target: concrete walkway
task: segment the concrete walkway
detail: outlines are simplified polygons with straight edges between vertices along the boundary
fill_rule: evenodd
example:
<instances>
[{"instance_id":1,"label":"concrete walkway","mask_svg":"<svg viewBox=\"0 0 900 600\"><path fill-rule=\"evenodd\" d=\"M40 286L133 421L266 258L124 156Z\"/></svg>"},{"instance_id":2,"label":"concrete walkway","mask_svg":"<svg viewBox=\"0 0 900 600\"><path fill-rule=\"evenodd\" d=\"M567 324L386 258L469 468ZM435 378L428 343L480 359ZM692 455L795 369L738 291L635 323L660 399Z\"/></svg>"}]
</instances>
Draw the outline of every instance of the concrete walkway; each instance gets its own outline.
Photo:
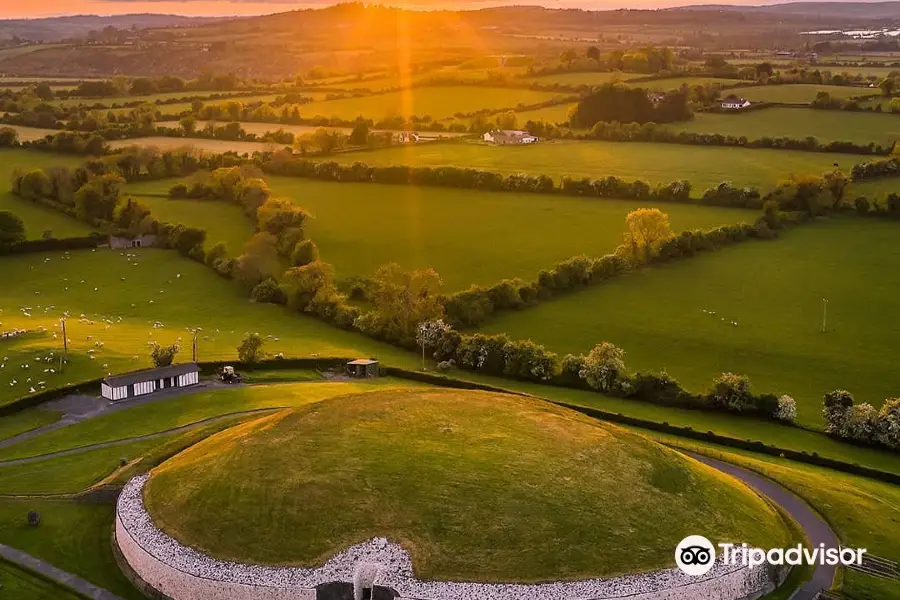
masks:
<instances>
[{"instance_id":1,"label":"concrete walkway","mask_svg":"<svg viewBox=\"0 0 900 600\"><path fill-rule=\"evenodd\" d=\"M754 472L732 464L690 452L678 450L704 463L745 483L783 509L799 524L813 547L824 544L826 548L840 548L840 542L830 526L809 507L806 502L779 484ZM836 573L836 566L817 565L810 580L795 592L790 600L814 600L819 592L830 589Z\"/></svg>"},{"instance_id":2,"label":"concrete walkway","mask_svg":"<svg viewBox=\"0 0 900 600\"><path fill-rule=\"evenodd\" d=\"M0 557L14 564L37 573L65 587L72 589L85 596L94 600L122 600L122 598L79 577L63 570L19 550L0 544Z\"/></svg>"}]
</instances>

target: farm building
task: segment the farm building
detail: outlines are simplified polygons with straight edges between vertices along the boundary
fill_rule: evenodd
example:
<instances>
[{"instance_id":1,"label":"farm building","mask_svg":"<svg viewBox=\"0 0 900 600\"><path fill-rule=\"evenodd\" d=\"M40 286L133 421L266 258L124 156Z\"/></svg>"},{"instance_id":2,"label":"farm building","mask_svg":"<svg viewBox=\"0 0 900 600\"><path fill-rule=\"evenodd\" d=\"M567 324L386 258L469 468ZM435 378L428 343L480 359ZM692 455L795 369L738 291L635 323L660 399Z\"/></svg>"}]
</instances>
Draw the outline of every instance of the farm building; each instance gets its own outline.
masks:
<instances>
[{"instance_id":1,"label":"farm building","mask_svg":"<svg viewBox=\"0 0 900 600\"><path fill-rule=\"evenodd\" d=\"M155 245L156 239L156 235L142 235L132 239L124 237L110 236L109 239L109 245L110 249L121 249L132 248L151 247Z\"/></svg>"},{"instance_id":2,"label":"farm building","mask_svg":"<svg viewBox=\"0 0 900 600\"><path fill-rule=\"evenodd\" d=\"M126 399L153 393L165 389L186 387L199 384L199 367L193 363L186 363L166 367L143 370L105 378L101 385L101 393L102 397L113 401Z\"/></svg>"},{"instance_id":3,"label":"farm building","mask_svg":"<svg viewBox=\"0 0 900 600\"><path fill-rule=\"evenodd\" d=\"M721 100L721 108L728 110L734 110L743 109L751 106L751 102L745 99L732 94Z\"/></svg>"},{"instance_id":4,"label":"farm building","mask_svg":"<svg viewBox=\"0 0 900 600\"><path fill-rule=\"evenodd\" d=\"M397 134L397 141L400 143L412 143L419 142L421 138L419 134L415 132L404 131Z\"/></svg>"},{"instance_id":5,"label":"farm building","mask_svg":"<svg viewBox=\"0 0 900 600\"><path fill-rule=\"evenodd\" d=\"M483 136L484 141L500 145L523 144L529 144L538 142L538 138L526 131L514 130L493 130L485 133Z\"/></svg>"}]
</instances>

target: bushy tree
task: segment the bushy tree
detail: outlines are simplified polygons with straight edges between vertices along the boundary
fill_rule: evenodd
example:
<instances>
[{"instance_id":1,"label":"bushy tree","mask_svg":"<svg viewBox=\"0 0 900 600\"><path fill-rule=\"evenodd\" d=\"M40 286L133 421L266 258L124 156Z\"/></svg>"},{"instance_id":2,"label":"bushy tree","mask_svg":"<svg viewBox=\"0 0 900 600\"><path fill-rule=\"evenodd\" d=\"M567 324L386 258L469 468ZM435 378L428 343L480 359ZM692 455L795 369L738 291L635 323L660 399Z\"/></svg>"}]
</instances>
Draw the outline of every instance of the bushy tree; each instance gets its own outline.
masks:
<instances>
[{"instance_id":1,"label":"bushy tree","mask_svg":"<svg viewBox=\"0 0 900 600\"><path fill-rule=\"evenodd\" d=\"M11 246L26 240L25 231L25 226L23 220L15 214L9 211L0 211L0 248Z\"/></svg>"},{"instance_id":2,"label":"bushy tree","mask_svg":"<svg viewBox=\"0 0 900 600\"><path fill-rule=\"evenodd\" d=\"M724 373L713 382L712 387L707 396L709 401L712 406L718 407L737 412L751 410L756 408L749 378L747 376L730 373Z\"/></svg>"},{"instance_id":3,"label":"bushy tree","mask_svg":"<svg viewBox=\"0 0 900 600\"><path fill-rule=\"evenodd\" d=\"M579 377L587 382L591 388L605 392L609 392L618 390L626 376L625 351L608 342L602 342L594 347L584 359L582 368L579 372Z\"/></svg>"},{"instance_id":4,"label":"bushy tree","mask_svg":"<svg viewBox=\"0 0 900 600\"><path fill-rule=\"evenodd\" d=\"M879 422L878 441L885 446L895 449L900 449L900 398L891 398L886 400L879 411L878 418Z\"/></svg>"},{"instance_id":5,"label":"bushy tree","mask_svg":"<svg viewBox=\"0 0 900 600\"><path fill-rule=\"evenodd\" d=\"M826 426L826 432L833 435L840 436L845 429L845 426L850 417L854 403L853 395L849 392L844 390L836 390L825 394L823 414Z\"/></svg>"},{"instance_id":6,"label":"bushy tree","mask_svg":"<svg viewBox=\"0 0 900 600\"><path fill-rule=\"evenodd\" d=\"M238 357L240 362L246 364L254 364L262 361L265 357L265 353L263 349L265 341L258 333L248 333L244 338L238 348Z\"/></svg>"},{"instance_id":7,"label":"bushy tree","mask_svg":"<svg viewBox=\"0 0 900 600\"><path fill-rule=\"evenodd\" d=\"M286 301L284 295L278 284L273 278L269 277L258 284L252 289L250 295L253 300L258 303L267 303L282 304Z\"/></svg>"},{"instance_id":8,"label":"bushy tree","mask_svg":"<svg viewBox=\"0 0 900 600\"><path fill-rule=\"evenodd\" d=\"M157 343L153 343L150 355L152 361L155 367L159 368L169 366L173 363L174 358L180 350L180 347L177 343L169 346L162 346Z\"/></svg>"},{"instance_id":9,"label":"bushy tree","mask_svg":"<svg viewBox=\"0 0 900 600\"><path fill-rule=\"evenodd\" d=\"M17 145L18 141L18 134L17 130L10 127L0 127L0 147L12 147Z\"/></svg>"},{"instance_id":10,"label":"bushy tree","mask_svg":"<svg viewBox=\"0 0 900 600\"><path fill-rule=\"evenodd\" d=\"M282 279L281 287L284 293L288 306L296 310L310 312L315 307L317 298L321 300L332 297L337 293L333 278L334 273L333 268L330 264L319 261L314 261L308 264L292 268L286 271Z\"/></svg>"},{"instance_id":11,"label":"bushy tree","mask_svg":"<svg viewBox=\"0 0 900 600\"><path fill-rule=\"evenodd\" d=\"M778 398L778 404L774 417L779 420L790 423L795 422L797 415L797 408L795 400L791 396L783 395Z\"/></svg>"},{"instance_id":12,"label":"bushy tree","mask_svg":"<svg viewBox=\"0 0 900 600\"><path fill-rule=\"evenodd\" d=\"M626 217L627 230L625 235L624 248L627 255L634 260L647 262L656 254L663 243L673 237L668 215L655 208L642 208L630 212Z\"/></svg>"},{"instance_id":13,"label":"bushy tree","mask_svg":"<svg viewBox=\"0 0 900 600\"><path fill-rule=\"evenodd\" d=\"M548 351L542 346L528 340L526 341L511 341L506 343L503 348L504 367L503 372L504 376L518 379L541 382L549 380L556 373L558 362L556 354Z\"/></svg>"},{"instance_id":14,"label":"bushy tree","mask_svg":"<svg viewBox=\"0 0 900 600\"><path fill-rule=\"evenodd\" d=\"M393 341L412 346L414 342L417 327L420 322L443 318L444 308L439 295L442 281L433 269L410 271L404 271L395 262L381 267L372 276L370 298L375 309L360 319L360 327L366 332Z\"/></svg>"},{"instance_id":15,"label":"bushy tree","mask_svg":"<svg viewBox=\"0 0 900 600\"><path fill-rule=\"evenodd\" d=\"M277 276L281 268L277 248L277 239L271 233L261 232L255 235L245 243L242 254L236 259L234 274L235 279L244 286L248 292L265 279Z\"/></svg>"},{"instance_id":16,"label":"bushy tree","mask_svg":"<svg viewBox=\"0 0 900 600\"><path fill-rule=\"evenodd\" d=\"M319 260L319 251L317 245L311 240L302 240L296 243L290 257L290 264L295 267L303 266Z\"/></svg>"}]
</instances>

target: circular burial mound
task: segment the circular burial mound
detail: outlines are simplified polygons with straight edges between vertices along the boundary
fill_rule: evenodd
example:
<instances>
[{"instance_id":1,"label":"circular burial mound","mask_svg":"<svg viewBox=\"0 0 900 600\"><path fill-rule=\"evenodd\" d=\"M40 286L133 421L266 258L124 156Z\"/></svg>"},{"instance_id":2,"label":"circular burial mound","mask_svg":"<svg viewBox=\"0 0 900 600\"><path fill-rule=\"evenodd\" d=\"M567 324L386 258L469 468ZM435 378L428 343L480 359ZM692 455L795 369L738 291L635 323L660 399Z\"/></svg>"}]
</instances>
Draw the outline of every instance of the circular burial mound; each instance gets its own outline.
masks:
<instances>
[{"instance_id":1,"label":"circular burial mound","mask_svg":"<svg viewBox=\"0 0 900 600\"><path fill-rule=\"evenodd\" d=\"M542 581L601 577L674 566L674 548L686 535L701 534L713 540L728 540L772 547L788 542L781 516L749 489L714 470L639 435L539 400L476 391L379 391L339 398L280 413L224 431L181 453L154 470L144 490L144 501L156 525L179 541L221 559L246 563L315 566L351 545L381 535L399 543L410 553L417 578L465 581Z\"/></svg>"}]
</instances>

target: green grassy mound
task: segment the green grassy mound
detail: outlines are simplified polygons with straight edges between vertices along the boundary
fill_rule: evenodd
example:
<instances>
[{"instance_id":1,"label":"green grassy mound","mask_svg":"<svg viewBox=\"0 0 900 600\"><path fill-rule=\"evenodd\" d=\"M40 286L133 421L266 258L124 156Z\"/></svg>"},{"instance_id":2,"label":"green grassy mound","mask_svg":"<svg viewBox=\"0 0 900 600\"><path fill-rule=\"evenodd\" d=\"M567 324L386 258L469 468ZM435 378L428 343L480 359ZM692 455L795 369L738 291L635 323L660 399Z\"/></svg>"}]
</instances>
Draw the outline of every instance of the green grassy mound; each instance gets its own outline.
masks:
<instances>
[{"instance_id":1,"label":"green grassy mound","mask_svg":"<svg viewBox=\"0 0 900 600\"><path fill-rule=\"evenodd\" d=\"M224 559L267 564L316 565L349 545L383 534L400 543L410 552L417 575L427 579L499 581L534 581L606 576L673 566L673 549L686 535L701 533L714 540L732 539L767 546L783 545L788 537L776 511L746 488L723 475L639 435L536 400L487 392L418 391L379 391L347 396L267 417L217 434L155 468L145 490L145 502L157 525L186 544Z\"/></svg>"}]
</instances>

